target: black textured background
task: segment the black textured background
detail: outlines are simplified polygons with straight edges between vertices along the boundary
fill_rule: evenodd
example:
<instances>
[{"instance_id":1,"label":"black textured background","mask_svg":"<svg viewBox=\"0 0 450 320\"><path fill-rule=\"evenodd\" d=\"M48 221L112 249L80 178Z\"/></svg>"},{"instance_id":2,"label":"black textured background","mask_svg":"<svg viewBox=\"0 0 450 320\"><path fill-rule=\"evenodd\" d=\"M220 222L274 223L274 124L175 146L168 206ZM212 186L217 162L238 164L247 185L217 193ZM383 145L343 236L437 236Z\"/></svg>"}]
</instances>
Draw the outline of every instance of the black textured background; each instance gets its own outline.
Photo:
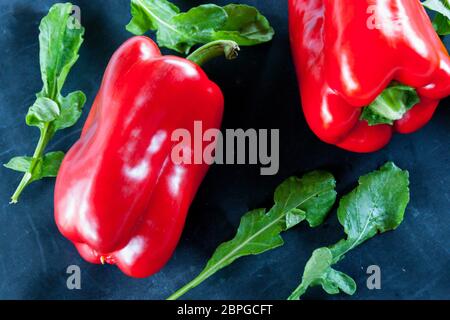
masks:
<instances>
[{"instance_id":1,"label":"black textured background","mask_svg":"<svg viewBox=\"0 0 450 320\"><path fill-rule=\"evenodd\" d=\"M91 265L81 259L72 245L58 233L53 218L53 179L41 181L28 186L18 205L8 205L9 199L21 175L0 167L0 299L163 299L198 273L218 244L233 237L242 213L250 209L270 205L274 188L288 176L319 168L330 170L337 178L340 196L354 187L359 176L375 169L389 159L411 172L411 200L404 223L397 230L375 238L351 252L338 267L354 277L359 289L353 298L342 295L331 297L316 288L308 292L306 298L331 299L450 299L450 125L449 100L443 102L432 122L416 134L395 137L387 148L370 155L351 154L320 142L308 129L300 109L296 80L290 55L287 30L287 1L275 0L237 2L255 5L269 18L277 33L272 43L253 48L243 48L239 59L232 62L218 60L206 66L206 71L223 89L226 99L224 128L281 128L281 168L278 175L270 177L259 176L259 166L213 166L203 184L192 206L180 244L172 259L160 273L148 279L138 280L125 277L116 267ZM38 23L55 1L0 0L0 162L5 163L13 156L32 153L38 138L38 130L25 126L24 117L41 85L38 60ZM303 225L284 234L286 244L280 248L259 256L242 258L185 296L191 299L285 299L297 285L306 262L314 248L333 243L344 235L334 212L323 226L312 230ZM130 17L128 0L76 0L82 11L82 23L86 28L86 39L81 51L80 59L69 76L65 92L80 89L87 94L88 102L84 113L86 117L109 59L116 48L131 35L124 28ZM83 121L76 126L58 133L47 150L67 150L78 138ZM366 268L373 264L380 265L382 273L382 290L369 291L366 287ZM66 288L66 267L73 264L80 265L82 272L82 289L71 291ZM184 9L207 1L178 1ZM223 4L228 1L208 1Z\"/></svg>"}]
</instances>

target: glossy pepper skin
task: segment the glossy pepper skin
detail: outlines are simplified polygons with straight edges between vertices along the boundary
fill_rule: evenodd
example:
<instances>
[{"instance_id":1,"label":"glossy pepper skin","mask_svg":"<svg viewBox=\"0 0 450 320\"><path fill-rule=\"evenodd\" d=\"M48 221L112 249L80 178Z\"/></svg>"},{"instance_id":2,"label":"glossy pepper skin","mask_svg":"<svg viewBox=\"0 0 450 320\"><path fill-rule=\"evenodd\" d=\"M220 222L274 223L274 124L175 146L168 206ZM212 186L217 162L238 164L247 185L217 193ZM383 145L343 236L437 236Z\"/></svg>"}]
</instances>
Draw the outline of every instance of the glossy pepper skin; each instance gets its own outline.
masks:
<instances>
[{"instance_id":1,"label":"glossy pepper skin","mask_svg":"<svg viewBox=\"0 0 450 320\"><path fill-rule=\"evenodd\" d=\"M170 258L180 238L187 212L199 186L208 169L207 164L177 164L171 160L171 152L176 142L172 142L171 136L173 131L180 128L193 132L194 121L202 121L203 130L220 128L222 118L224 101L221 91L207 76L199 66L185 59L172 56L162 56L157 46L150 38L135 36L122 45L114 54L106 70L101 86L79 140L69 151L62 164L57 178L54 201L56 223L61 233L73 242L83 258L90 262L115 264L127 275L140 278L149 276L160 270ZM192 147L187 144L182 152L194 153Z\"/></svg>"},{"instance_id":2,"label":"glossy pepper skin","mask_svg":"<svg viewBox=\"0 0 450 320\"><path fill-rule=\"evenodd\" d=\"M450 95L450 61L447 51L436 33L424 9L419 0L289 0L289 25L292 50L300 85L302 104L306 120L314 133L323 141L353 152L372 152L378 150L388 144L394 132L411 133L423 127L432 117L440 100ZM370 104L394 80L416 89L421 101L392 126L382 125L369 126L365 120L360 120L362 108Z\"/></svg>"}]
</instances>

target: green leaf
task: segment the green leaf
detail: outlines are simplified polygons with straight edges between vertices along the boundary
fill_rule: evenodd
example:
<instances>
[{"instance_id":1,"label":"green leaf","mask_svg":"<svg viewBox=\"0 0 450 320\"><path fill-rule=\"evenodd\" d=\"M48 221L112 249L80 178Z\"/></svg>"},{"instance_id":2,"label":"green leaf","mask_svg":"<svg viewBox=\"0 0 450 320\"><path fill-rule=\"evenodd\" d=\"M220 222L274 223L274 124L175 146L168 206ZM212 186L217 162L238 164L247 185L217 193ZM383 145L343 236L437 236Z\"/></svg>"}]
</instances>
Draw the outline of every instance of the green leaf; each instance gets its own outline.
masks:
<instances>
[{"instance_id":1,"label":"green leaf","mask_svg":"<svg viewBox=\"0 0 450 320\"><path fill-rule=\"evenodd\" d=\"M232 40L243 46L250 46L270 41L274 35L274 30L270 25L269 21L255 8L247 5L237 4L229 4L224 7L227 14L228 18L224 26L220 30L215 32L214 39L221 40Z\"/></svg>"},{"instance_id":2,"label":"green leaf","mask_svg":"<svg viewBox=\"0 0 450 320\"><path fill-rule=\"evenodd\" d=\"M60 98L61 102L61 113L59 117L54 121L54 125L56 130L61 130L72 126L78 121L81 116L84 105L86 101L86 97L84 93L80 91L70 93L67 97Z\"/></svg>"},{"instance_id":3,"label":"green leaf","mask_svg":"<svg viewBox=\"0 0 450 320\"><path fill-rule=\"evenodd\" d=\"M443 15L448 19L450 19L450 2L447 0L427 0L421 3L425 6L425 7L429 9L437 12Z\"/></svg>"},{"instance_id":4,"label":"green leaf","mask_svg":"<svg viewBox=\"0 0 450 320\"><path fill-rule=\"evenodd\" d=\"M336 197L335 186L335 180L331 174L324 172L314 172L305 175L302 179L294 177L288 179L276 189L274 199L275 205L267 214L265 209L258 209L250 212L243 216L236 235L234 239L219 246L214 254L208 263L206 268L222 268L228 265L238 258L246 255L255 254L259 254L282 245L283 243L280 233L297 224L309 217L314 225L323 220L333 205ZM289 214L290 222L286 224L286 218ZM312 212L306 212L309 208Z\"/></svg>"},{"instance_id":5,"label":"green leaf","mask_svg":"<svg viewBox=\"0 0 450 320\"><path fill-rule=\"evenodd\" d=\"M180 12L180 9L176 6L168 1L164 0L131 0L131 11L132 19L126 27L128 31L136 35L142 35L150 30L156 31L157 30L162 33L163 38L166 28L169 34L174 27L170 24L170 20Z\"/></svg>"},{"instance_id":6,"label":"green leaf","mask_svg":"<svg viewBox=\"0 0 450 320\"><path fill-rule=\"evenodd\" d=\"M286 226L286 230L287 230L295 226L305 220L306 218L307 213L301 209L295 208L291 210L286 214L285 222Z\"/></svg>"},{"instance_id":7,"label":"green leaf","mask_svg":"<svg viewBox=\"0 0 450 320\"><path fill-rule=\"evenodd\" d=\"M213 269L222 268L228 265L238 258L244 256L252 254L259 254L282 245L283 241L280 234L284 231L299 223L308 217L316 227L318 221L322 222L333 205L336 197L335 186L335 180L331 174L324 172L314 172L305 175L302 179L295 177L289 178L276 189L274 199L275 205L267 214L265 209L258 209L250 212L243 216L236 235L234 239L219 246L208 263L206 269ZM291 220L287 223L286 216Z\"/></svg>"},{"instance_id":8,"label":"green leaf","mask_svg":"<svg viewBox=\"0 0 450 320\"><path fill-rule=\"evenodd\" d=\"M61 164L65 155L64 152L58 151L56 152L52 152L48 153L44 156L42 165L41 178L50 177L56 177Z\"/></svg>"},{"instance_id":9,"label":"green leaf","mask_svg":"<svg viewBox=\"0 0 450 320\"><path fill-rule=\"evenodd\" d=\"M222 268L230 264L235 260L240 257L253 254L259 254L282 245L283 245L283 240L280 235L283 230L283 226L280 222L281 218L275 219L266 214L266 209L257 209L246 214L242 217L236 236L231 241L224 243L218 247L212 257L207 264L206 269L215 269Z\"/></svg>"},{"instance_id":10,"label":"green leaf","mask_svg":"<svg viewBox=\"0 0 450 320\"><path fill-rule=\"evenodd\" d=\"M437 33L442 36L445 36L450 34L450 19L446 18L444 15L437 13L434 20L433 21L433 25Z\"/></svg>"},{"instance_id":11,"label":"green leaf","mask_svg":"<svg viewBox=\"0 0 450 320\"><path fill-rule=\"evenodd\" d=\"M212 36L213 31L225 24L227 20L227 15L225 9L213 4L206 4L195 7L184 13L180 13L173 17L171 20L176 28L180 30L185 34L192 34L201 41L201 43L209 42ZM197 42L193 41L194 45Z\"/></svg>"},{"instance_id":12,"label":"green leaf","mask_svg":"<svg viewBox=\"0 0 450 320\"><path fill-rule=\"evenodd\" d=\"M131 3L133 17L131 21L127 26L127 30L135 34L140 35L150 30L157 31L157 41L160 46L169 48L178 52L187 54L192 46L196 44L205 43L209 42L215 29L224 24L227 18L226 12L220 7L216 5L202 5L192 9L185 13L180 13L178 8L166 0L132 0Z\"/></svg>"},{"instance_id":13,"label":"green leaf","mask_svg":"<svg viewBox=\"0 0 450 320\"><path fill-rule=\"evenodd\" d=\"M50 177L56 177L60 166L63 159L65 155L63 152L58 151L47 153L42 159L35 159L37 164L39 161L39 165L35 165L31 173L32 178L31 181L39 180L43 178ZM16 171L25 173L30 171L30 168L33 162L33 157L28 157L24 156L22 157L15 157L10 160L7 164L4 164L5 167Z\"/></svg>"},{"instance_id":14,"label":"green leaf","mask_svg":"<svg viewBox=\"0 0 450 320\"><path fill-rule=\"evenodd\" d=\"M4 168L5 167L12 170L20 172L27 172L30 166L33 157L19 156L11 159L8 163L4 164Z\"/></svg>"},{"instance_id":15,"label":"green leaf","mask_svg":"<svg viewBox=\"0 0 450 320\"><path fill-rule=\"evenodd\" d=\"M360 178L358 187L340 200L340 204L338 210L338 218L345 232L348 236L347 241L351 242L353 247L371 238L377 234L396 229L403 220L406 207L409 201L409 175L407 171L403 171L396 166L391 161L376 171Z\"/></svg>"},{"instance_id":16,"label":"green leaf","mask_svg":"<svg viewBox=\"0 0 450 320\"><path fill-rule=\"evenodd\" d=\"M229 5L222 8L214 4L201 5L183 13L173 4L165 0L131 0L131 7L132 19L125 29L136 35L141 35L150 30L157 32L157 42L162 47L166 47L181 53L188 54L191 48L195 45L205 44L217 40L233 40L241 45L253 45L271 40L274 32L266 18L261 15L255 8L244 5Z\"/></svg>"},{"instance_id":17,"label":"green leaf","mask_svg":"<svg viewBox=\"0 0 450 320\"><path fill-rule=\"evenodd\" d=\"M420 102L419 96L414 88L393 82L390 86L383 91L369 106L364 108L360 119L366 120L370 126L381 124L386 124L393 125L394 121L402 119L405 113L418 103Z\"/></svg>"},{"instance_id":18,"label":"green leaf","mask_svg":"<svg viewBox=\"0 0 450 320\"><path fill-rule=\"evenodd\" d=\"M288 299L291 300L297 300L304 294L309 287L321 285L324 290L329 294L337 294L342 291L352 296L356 290L356 284L354 280L347 275L332 268L331 267L333 263L333 256L329 248L324 247L315 250L306 265L301 285L294 291Z\"/></svg>"},{"instance_id":19,"label":"green leaf","mask_svg":"<svg viewBox=\"0 0 450 320\"><path fill-rule=\"evenodd\" d=\"M55 101L61 91L70 70L79 57L78 52L83 41L84 27L77 28L71 27L75 25L75 17L71 16L73 5L69 3L64 4L55 4L50 10L47 16L43 18L39 27L40 31L39 39L40 45L40 60L42 79L44 86L40 96L45 96Z\"/></svg>"},{"instance_id":20,"label":"green leaf","mask_svg":"<svg viewBox=\"0 0 450 320\"><path fill-rule=\"evenodd\" d=\"M450 2L447 0L428 0L422 3L425 7L429 9L437 12L437 13L433 22L433 26L439 35L446 35L450 34Z\"/></svg>"},{"instance_id":21,"label":"green leaf","mask_svg":"<svg viewBox=\"0 0 450 320\"><path fill-rule=\"evenodd\" d=\"M85 95L79 91L74 92L65 97L61 96L61 91L70 70L78 58L78 52L83 41L84 29L72 14L73 5L69 3L58 3L51 7L48 14L41 20L39 40L40 46L40 60L41 76L43 83L43 88L37 95L36 102L30 107L26 117L26 123L31 126L37 126L40 130L40 138L32 157L20 157L12 159L6 166L11 169L20 171L25 173L11 199L11 203L17 203L20 196L27 185L44 177L55 177L63 156L61 152L44 155L46 147L56 131L72 126L80 117L82 108L86 100Z\"/></svg>"},{"instance_id":22,"label":"green leaf","mask_svg":"<svg viewBox=\"0 0 450 320\"><path fill-rule=\"evenodd\" d=\"M35 102L30 108L26 116L26 123L30 126L36 126L43 129L44 124L52 121L58 118L60 112L58 104L52 100L44 97L39 97Z\"/></svg>"},{"instance_id":23,"label":"green leaf","mask_svg":"<svg viewBox=\"0 0 450 320\"><path fill-rule=\"evenodd\" d=\"M320 285L328 294L336 294L342 291L348 294L353 294L357 288L353 279L347 275L331 267L344 258L345 254L377 234L396 229L402 223L409 198L409 174L396 166L391 161L378 170L360 178L358 187L340 200L338 211L338 218L348 238L342 240L330 247L319 248L313 252L312 256L306 264L301 283L288 299L293 300L299 299L309 287Z\"/></svg>"},{"instance_id":24,"label":"green leaf","mask_svg":"<svg viewBox=\"0 0 450 320\"><path fill-rule=\"evenodd\" d=\"M334 204L336 196L335 187L335 179L330 173L318 171L304 175L301 179L294 177L288 179L276 189L274 199L275 204L269 212L264 209L258 209L249 212L242 217L236 236L231 240L220 245L216 250L199 276L193 280L168 299L175 299L202 282L219 270L227 266L240 257L259 254L283 245L281 233L306 219L312 226L316 226L323 221L325 217Z\"/></svg>"},{"instance_id":25,"label":"green leaf","mask_svg":"<svg viewBox=\"0 0 450 320\"><path fill-rule=\"evenodd\" d=\"M276 190L274 198L275 204L271 211L285 212L287 217L288 215L300 216L305 215L305 218L311 227L316 227L322 224L328 213L332 207L336 199L336 193L335 189L336 183L333 177L330 173L322 171L314 171L304 175L301 179L294 177L289 178L279 186ZM291 223L285 227L288 229L293 226Z\"/></svg>"}]
</instances>

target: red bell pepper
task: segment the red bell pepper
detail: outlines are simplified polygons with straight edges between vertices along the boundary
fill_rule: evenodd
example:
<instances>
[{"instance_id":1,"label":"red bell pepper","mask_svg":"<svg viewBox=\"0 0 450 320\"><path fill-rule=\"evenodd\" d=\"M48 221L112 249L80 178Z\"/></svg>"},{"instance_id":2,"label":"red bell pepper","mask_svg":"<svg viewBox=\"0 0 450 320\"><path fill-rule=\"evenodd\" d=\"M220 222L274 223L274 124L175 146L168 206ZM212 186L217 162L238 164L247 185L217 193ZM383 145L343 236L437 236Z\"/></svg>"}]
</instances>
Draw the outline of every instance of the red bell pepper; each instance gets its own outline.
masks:
<instances>
[{"instance_id":1,"label":"red bell pepper","mask_svg":"<svg viewBox=\"0 0 450 320\"><path fill-rule=\"evenodd\" d=\"M296 69L300 82L302 105L307 122L316 135L323 141L353 152L373 152L385 146L390 140L394 132L411 133L422 127L432 118L440 99L450 95L450 63L449 56L419 0L289 0L289 21L291 42ZM366 116L369 107L373 117L384 119L373 124Z\"/></svg>"},{"instance_id":2,"label":"red bell pepper","mask_svg":"<svg viewBox=\"0 0 450 320\"><path fill-rule=\"evenodd\" d=\"M57 178L55 193L55 216L58 227L62 234L73 242L84 259L90 262L115 264L127 275L135 277L146 277L158 271L170 258L180 237L188 209L200 184L208 169L208 164L175 164L171 158L171 151L175 144L170 137L174 129L183 128L193 132L194 121L202 121L203 130L220 128L224 102L222 93L218 86L210 81L199 65L188 60L173 56L162 56L158 47L151 39L141 36L132 38L122 45L113 56L108 66L100 89L78 142L73 146L64 159ZM193 61L200 63L224 51L229 56L234 54L237 47L233 41L220 41L209 44L191 55ZM187 144L183 152L194 153Z\"/></svg>"}]
</instances>

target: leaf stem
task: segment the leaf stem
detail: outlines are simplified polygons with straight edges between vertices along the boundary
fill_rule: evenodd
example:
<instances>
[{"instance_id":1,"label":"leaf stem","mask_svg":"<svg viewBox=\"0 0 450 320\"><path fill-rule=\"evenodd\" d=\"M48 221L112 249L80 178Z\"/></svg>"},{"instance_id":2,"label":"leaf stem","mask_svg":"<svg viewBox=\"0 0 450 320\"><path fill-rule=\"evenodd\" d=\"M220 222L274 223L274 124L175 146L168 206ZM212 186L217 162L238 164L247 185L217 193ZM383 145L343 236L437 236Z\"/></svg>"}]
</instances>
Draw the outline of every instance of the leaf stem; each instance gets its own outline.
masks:
<instances>
[{"instance_id":1,"label":"leaf stem","mask_svg":"<svg viewBox=\"0 0 450 320\"><path fill-rule=\"evenodd\" d=\"M166 299L167 300L176 300L192 289L196 287L215 273L215 271L208 270L210 271L203 272L198 275L198 276L178 290Z\"/></svg>"},{"instance_id":2,"label":"leaf stem","mask_svg":"<svg viewBox=\"0 0 450 320\"><path fill-rule=\"evenodd\" d=\"M300 300L300 298L306 291L306 289L302 282L291 294L288 298L287 300Z\"/></svg>"},{"instance_id":3,"label":"leaf stem","mask_svg":"<svg viewBox=\"0 0 450 320\"><path fill-rule=\"evenodd\" d=\"M200 66L209 61L217 57L224 55L226 59L231 60L237 58L240 49L237 43L233 41L227 40L217 40L206 44L195 51L186 58Z\"/></svg>"},{"instance_id":4,"label":"leaf stem","mask_svg":"<svg viewBox=\"0 0 450 320\"><path fill-rule=\"evenodd\" d=\"M32 160L28 169L25 173L23 177L11 198L10 204L16 204L18 201L21 194L24 189L32 180L34 171L39 162L42 158L46 147L50 140L52 136L52 132L51 123L47 121L44 125L41 130L40 137L38 143L34 152Z\"/></svg>"}]
</instances>

